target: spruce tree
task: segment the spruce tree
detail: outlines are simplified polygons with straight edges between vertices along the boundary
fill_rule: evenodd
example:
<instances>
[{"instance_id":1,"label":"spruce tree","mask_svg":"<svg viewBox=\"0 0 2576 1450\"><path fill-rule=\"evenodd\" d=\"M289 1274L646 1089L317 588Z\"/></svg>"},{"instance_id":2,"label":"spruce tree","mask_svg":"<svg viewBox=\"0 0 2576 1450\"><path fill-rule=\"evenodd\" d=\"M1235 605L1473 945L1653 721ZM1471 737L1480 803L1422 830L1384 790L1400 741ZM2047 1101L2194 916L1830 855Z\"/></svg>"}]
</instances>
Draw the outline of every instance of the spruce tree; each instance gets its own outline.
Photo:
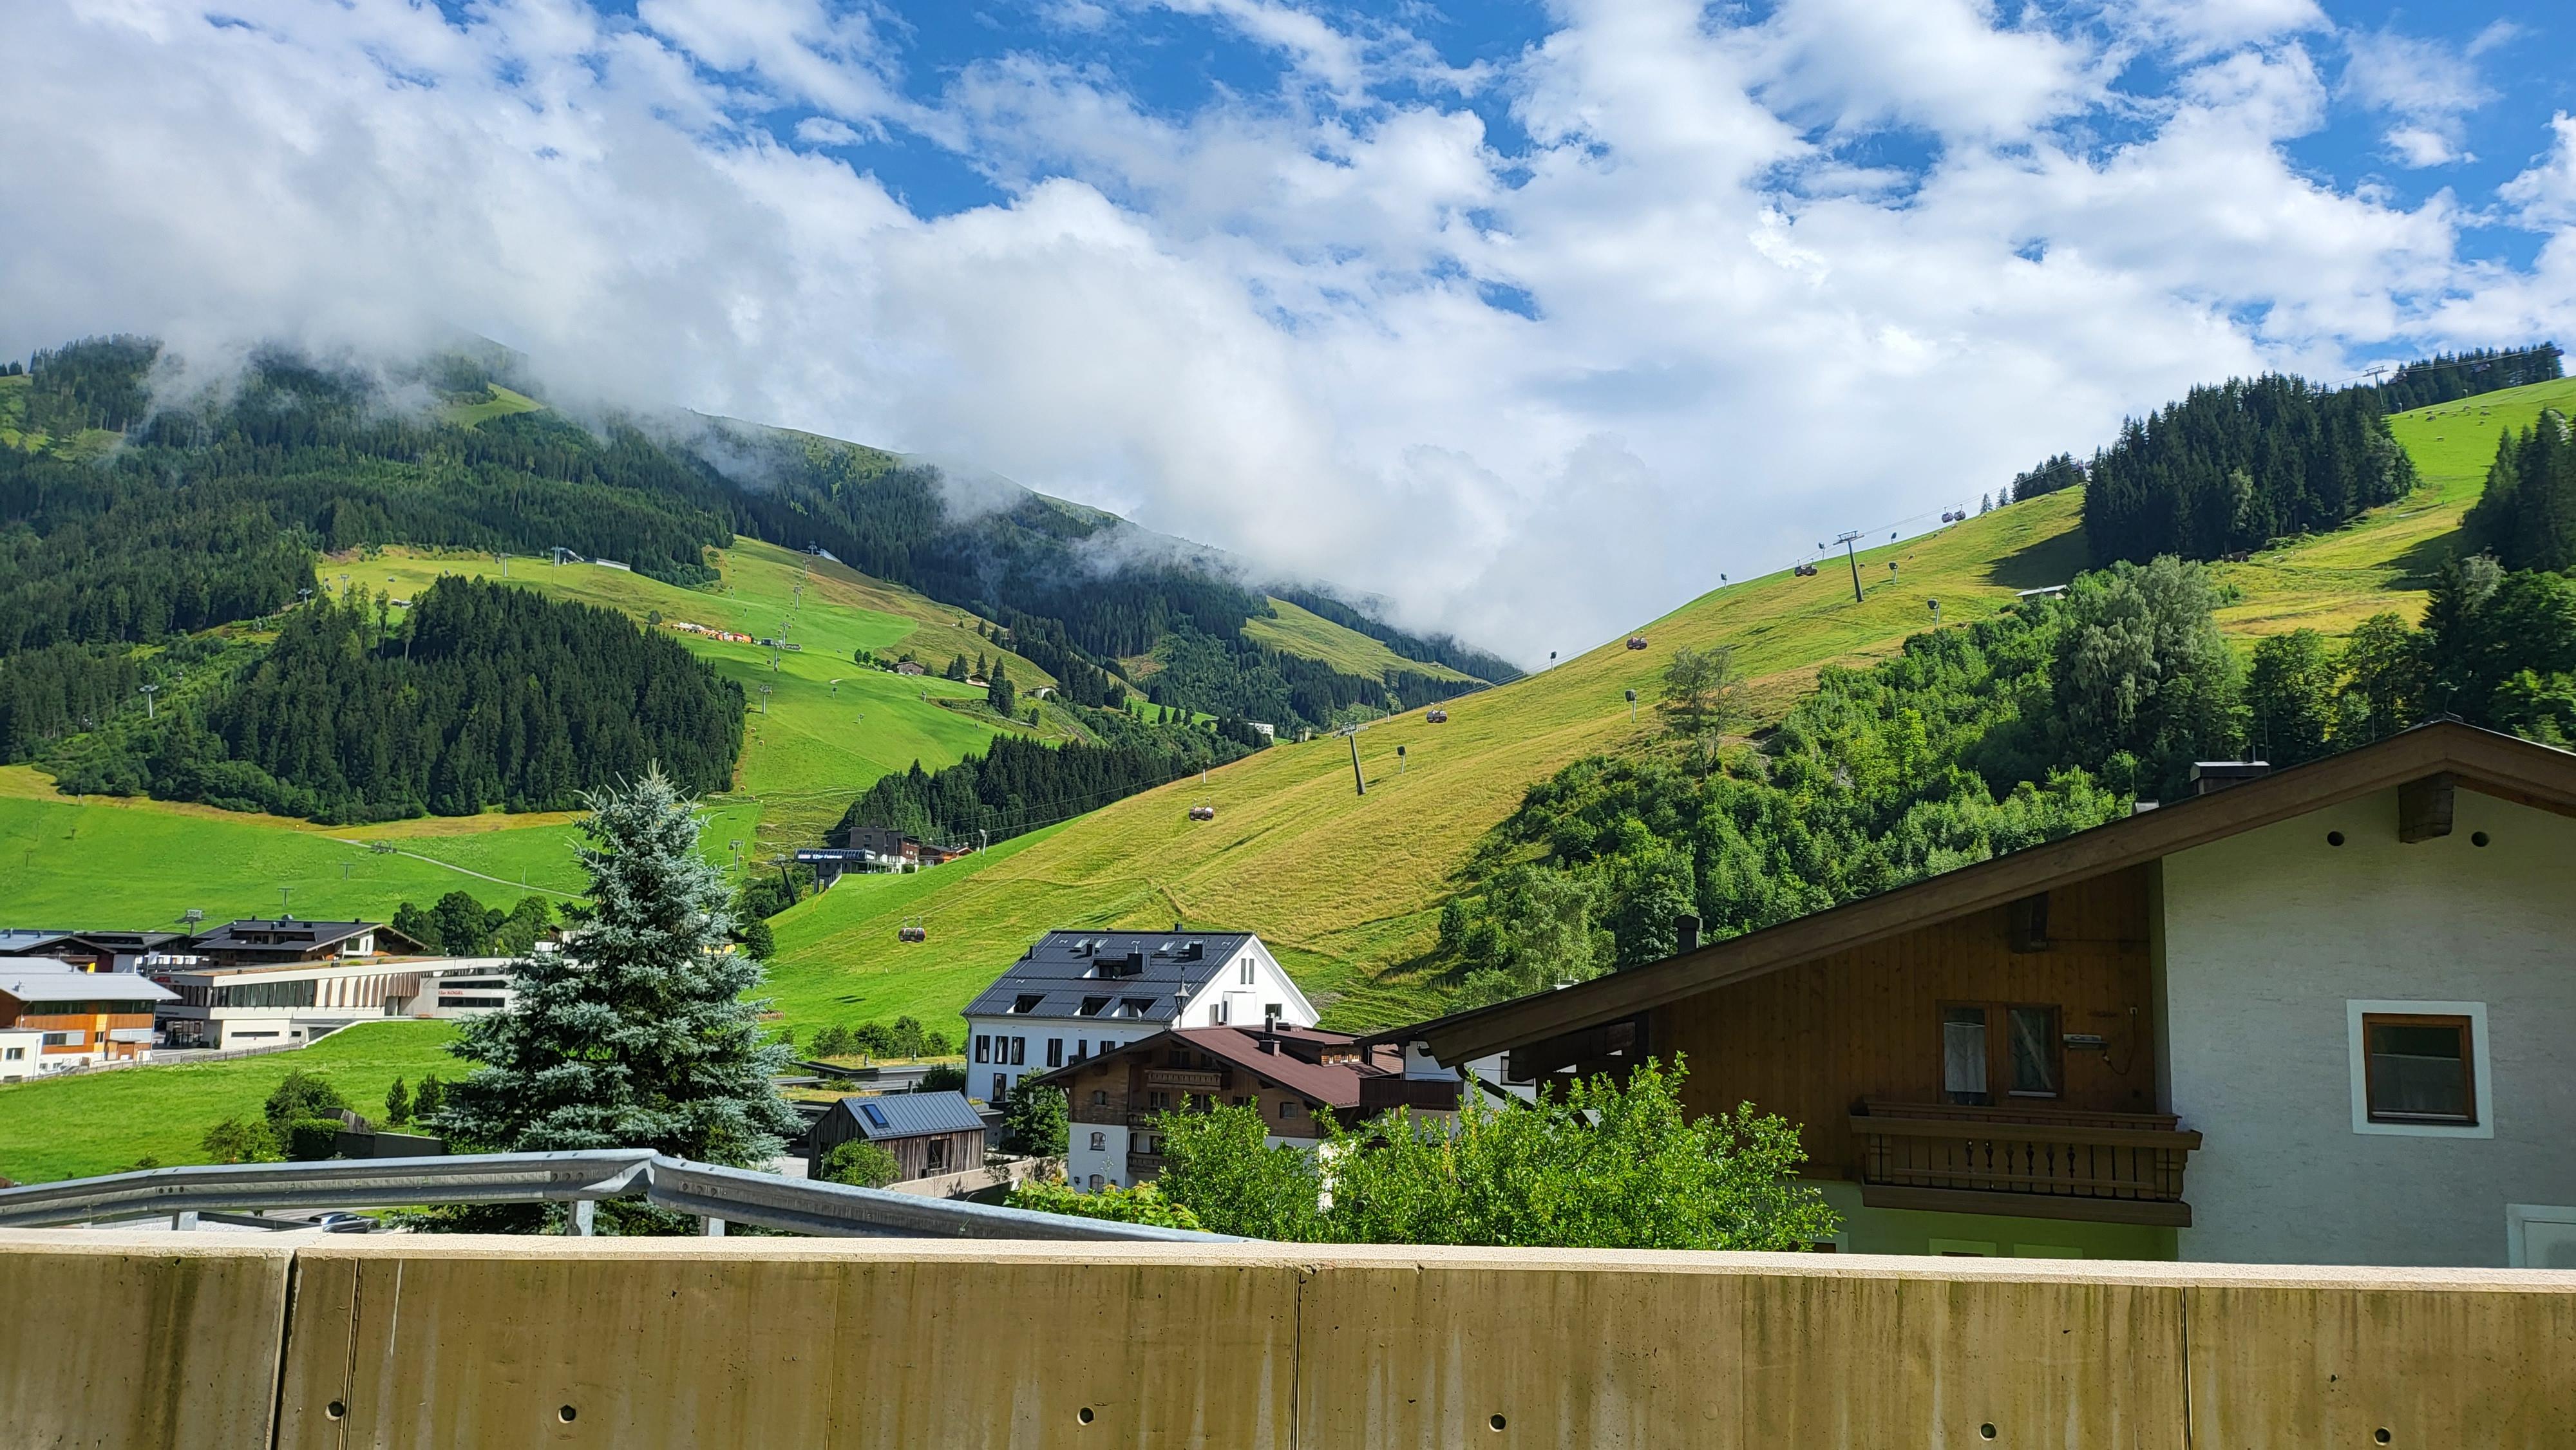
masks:
<instances>
[{"instance_id":1,"label":"spruce tree","mask_svg":"<svg viewBox=\"0 0 2576 1450\"><path fill-rule=\"evenodd\" d=\"M459 1145L486 1151L556 1151L646 1146L672 1156L732 1166L755 1166L777 1155L798 1121L769 1080L787 1064L787 1048L761 1041L760 1003L746 998L763 980L759 964L732 948L729 894L720 873L697 853L701 822L689 801L655 768L638 781L594 794L579 856L591 888L558 952L532 954L514 964L512 1008L468 1023L451 1052L479 1066L471 1076L448 1085L438 1126Z\"/></svg>"}]
</instances>

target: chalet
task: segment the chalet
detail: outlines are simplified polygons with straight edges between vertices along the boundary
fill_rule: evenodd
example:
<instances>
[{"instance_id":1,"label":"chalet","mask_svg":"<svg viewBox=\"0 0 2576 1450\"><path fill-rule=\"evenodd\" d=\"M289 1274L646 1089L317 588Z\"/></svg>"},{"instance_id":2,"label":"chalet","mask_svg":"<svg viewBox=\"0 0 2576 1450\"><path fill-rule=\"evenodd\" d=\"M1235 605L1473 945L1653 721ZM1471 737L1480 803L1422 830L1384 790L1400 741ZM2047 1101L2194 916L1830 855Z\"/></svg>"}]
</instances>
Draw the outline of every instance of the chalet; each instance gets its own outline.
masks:
<instances>
[{"instance_id":1,"label":"chalet","mask_svg":"<svg viewBox=\"0 0 2576 1450\"><path fill-rule=\"evenodd\" d=\"M239 919L199 934L185 948L217 967L267 966L322 962L341 958L423 954L424 948L390 928L377 923L309 921L286 917L277 919Z\"/></svg>"},{"instance_id":2,"label":"chalet","mask_svg":"<svg viewBox=\"0 0 2576 1450\"><path fill-rule=\"evenodd\" d=\"M1455 1111L1460 1084L1454 1074L1438 1085L1407 1081L1400 1055L1389 1046L1363 1048L1351 1034L1266 1024L1259 1027L1201 1027L1162 1031L1031 1080L1066 1091L1069 1107L1068 1181L1086 1191L1147 1181L1159 1173L1163 1142L1151 1124L1156 1114L1244 1104L1258 1109L1272 1145L1309 1144L1321 1136L1317 1117L1329 1113L1357 1119L1400 1105L1431 1111Z\"/></svg>"},{"instance_id":3,"label":"chalet","mask_svg":"<svg viewBox=\"0 0 2576 1450\"><path fill-rule=\"evenodd\" d=\"M1086 1060L1167 1028L1279 1025L1312 1028L1318 1014L1259 939L1250 933L1186 933L1177 926L1169 933L1100 930L1049 932L967 1006L970 1090L987 1089L987 1102L1000 1105L1021 1078Z\"/></svg>"},{"instance_id":4,"label":"chalet","mask_svg":"<svg viewBox=\"0 0 2576 1450\"><path fill-rule=\"evenodd\" d=\"M900 662L894 666L894 672L908 676L920 676L926 674L925 667L913 661L907 660Z\"/></svg>"},{"instance_id":5,"label":"chalet","mask_svg":"<svg viewBox=\"0 0 2576 1450\"><path fill-rule=\"evenodd\" d=\"M164 931L64 931L56 932L0 933L0 957L43 956L64 961L83 971L134 971L144 962L158 960L171 953L186 953L191 939L184 933Z\"/></svg>"},{"instance_id":6,"label":"chalet","mask_svg":"<svg viewBox=\"0 0 2576 1450\"><path fill-rule=\"evenodd\" d=\"M171 995L165 987L132 973L92 972L60 959L24 958L0 963L0 1080L14 1080L64 1068L143 1058L154 1045L154 1006Z\"/></svg>"},{"instance_id":7,"label":"chalet","mask_svg":"<svg viewBox=\"0 0 2576 1450\"><path fill-rule=\"evenodd\" d=\"M946 1091L852 1096L839 1099L808 1133L808 1177L821 1178L823 1160L833 1148L853 1139L865 1139L888 1149L900 1167L900 1182L981 1168L986 1132L984 1120L962 1093Z\"/></svg>"},{"instance_id":8,"label":"chalet","mask_svg":"<svg viewBox=\"0 0 2576 1450\"><path fill-rule=\"evenodd\" d=\"M2576 755L2444 721L2312 764L2235 780L2212 769L2194 798L1633 970L1379 1035L1444 1064L1505 1052L1507 1080L1535 1082L1685 1055L1689 1107L1713 1114L1746 1100L1801 1124L1811 1172L1846 1222L1841 1247L1856 1251L2313 1263L2576 1267L2576 891Z\"/></svg>"}]
</instances>

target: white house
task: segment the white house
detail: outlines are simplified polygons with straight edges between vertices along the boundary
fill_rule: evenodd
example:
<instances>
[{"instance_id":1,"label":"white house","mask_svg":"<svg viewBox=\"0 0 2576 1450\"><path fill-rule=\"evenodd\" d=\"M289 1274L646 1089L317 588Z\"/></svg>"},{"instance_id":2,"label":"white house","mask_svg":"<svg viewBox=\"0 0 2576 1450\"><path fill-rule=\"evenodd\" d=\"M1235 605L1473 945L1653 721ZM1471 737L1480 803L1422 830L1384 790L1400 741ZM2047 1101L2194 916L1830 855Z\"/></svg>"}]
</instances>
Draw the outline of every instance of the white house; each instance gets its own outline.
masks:
<instances>
[{"instance_id":1,"label":"white house","mask_svg":"<svg viewBox=\"0 0 2576 1450\"><path fill-rule=\"evenodd\" d=\"M1812 1178L1842 1217L1844 1251L2387 1265L2576 1267L2576 754L2445 721L2291 770L2212 762L2192 798L1630 971L1379 1035L1447 1064L1507 1051L1506 1078L1542 1082L1686 1056L1689 1109L1717 1113L1745 1100L1799 1124Z\"/></svg>"},{"instance_id":2,"label":"white house","mask_svg":"<svg viewBox=\"0 0 2576 1450\"><path fill-rule=\"evenodd\" d=\"M513 1001L508 958L356 958L352 957L273 965L225 967L196 962L144 966L142 974L170 989L174 999L157 1005L155 1021L166 1046L227 1049L301 1044L359 1021L393 1018L461 1019L504 1009Z\"/></svg>"},{"instance_id":3,"label":"white house","mask_svg":"<svg viewBox=\"0 0 2576 1450\"><path fill-rule=\"evenodd\" d=\"M970 1092L998 1105L1023 1078L1084 1060L1166 1028L1280 1025L1311 1028L1318 1014L1266 947L1253 934L1189 932L1176 928L1172 932L1055 931L1040 939L966 1008Z\"/></svg>"}]
</instances>

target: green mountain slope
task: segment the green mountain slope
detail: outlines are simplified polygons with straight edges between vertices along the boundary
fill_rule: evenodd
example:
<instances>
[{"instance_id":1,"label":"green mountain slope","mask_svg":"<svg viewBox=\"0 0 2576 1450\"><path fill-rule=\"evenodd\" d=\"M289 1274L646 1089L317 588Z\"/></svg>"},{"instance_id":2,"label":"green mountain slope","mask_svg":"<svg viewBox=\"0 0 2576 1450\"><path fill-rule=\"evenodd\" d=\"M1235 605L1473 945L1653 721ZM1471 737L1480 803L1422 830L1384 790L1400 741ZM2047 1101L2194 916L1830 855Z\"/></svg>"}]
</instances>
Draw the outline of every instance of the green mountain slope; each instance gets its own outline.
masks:
<instances>
[{"instance_id":1,"label":"green mountain slope","mask_svg":"<svg viewBox=\"0 0 2576 1450\"><path fill-rule=\"evenodd\" d=\"M1862 601L1837 560L1812 578L1782 572L1717 590L1642 628L1644 651L1613 642L1544 673L1448 703L1449 722L1433 725L1417 710L1357 736L1367 795L1354 793L1349 742L1336 737L1280 748L1090 814L968 870L849 885L792 908L773 922L781 949L772 980L793 1021L861 1020L888 1010L953 1011L1044 929L1188 922L1191 926L1259 931L1338 1025L1378 1024L1438 1008L1437 989L1412 965L1434 944L1438 907L1465 852L1537 782L1576 758L1643 738L1650 725L1631 723L1625 690L1652 699L1656 675L1675 647L1730 645L1751 675L1757 716L1774 719L1823 665L1882 657L1929 623L1934 598L1947 625L1992 613L2020 590L2065 583L2086 564L2078 491L2070 489L1861 554ZM2542 407L2576 403L2576 380L2538 384L2396 417L2391 426L2424 475L2417 491L2336 531L2215 568L2240 597L2221 620L2242 641L2304 625L2337 632L2380 609L2420 612L2422 577L2448 550L2502 428L2526 426ZM930 928L927 944L898 943L894 928L915 914ZM1191 822L1190 805L1215 805L1214 822Z\"/></svg>"}]
</instances>

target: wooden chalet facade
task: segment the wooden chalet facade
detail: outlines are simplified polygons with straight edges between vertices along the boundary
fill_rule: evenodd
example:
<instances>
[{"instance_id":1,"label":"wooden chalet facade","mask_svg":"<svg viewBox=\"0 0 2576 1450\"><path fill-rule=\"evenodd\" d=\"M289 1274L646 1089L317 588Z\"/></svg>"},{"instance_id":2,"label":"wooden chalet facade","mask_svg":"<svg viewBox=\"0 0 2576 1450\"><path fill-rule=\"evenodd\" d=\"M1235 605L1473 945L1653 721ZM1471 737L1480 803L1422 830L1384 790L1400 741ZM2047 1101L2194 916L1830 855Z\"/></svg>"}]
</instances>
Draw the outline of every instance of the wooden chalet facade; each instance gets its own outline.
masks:
<instances>
[{"instance_id":1,"label":"wooden chalet facade","mask_svg":"<svg viewBox=\"0 0 2576 1450\"><path fill-rule=\"evenodd\" d=\"M1689 1111L1716 1115L1747 1101L1799 1124L1812 1178L1846 1221L1841 1247L1860 1251L2349 1263L2576 1263L2576 971L2567 958L2576 918L2576 755L2445 722L2288 771L2211 777L2207 794L1620 974L1374 1036L1453 1065L1504 1053L1506 1083L1536 1083L1686 1057Z\"/></svg>"}]
</instances>

